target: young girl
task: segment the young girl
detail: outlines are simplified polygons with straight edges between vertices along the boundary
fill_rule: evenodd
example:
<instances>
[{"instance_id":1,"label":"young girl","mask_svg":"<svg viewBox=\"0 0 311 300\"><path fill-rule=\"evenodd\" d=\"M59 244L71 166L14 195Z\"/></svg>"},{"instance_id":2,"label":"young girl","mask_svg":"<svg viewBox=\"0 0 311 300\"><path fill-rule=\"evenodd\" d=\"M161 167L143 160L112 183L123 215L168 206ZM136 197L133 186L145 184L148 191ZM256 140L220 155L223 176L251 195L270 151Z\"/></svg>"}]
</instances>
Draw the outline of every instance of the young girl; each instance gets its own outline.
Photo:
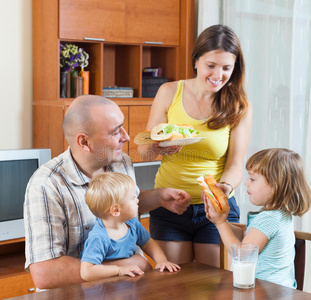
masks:
<instances>
[{"instance_id":1,"label":"young girl","mask_svg":"<svg viewBox=\"0 0 311 300\"><path fill-rule=\"evenodd\" d=\"M159 268L161 272L166 268L171 272L177 271L180 267L173 263L169 262L160 247L150 237L148 232L141 224L136 217L138 212L138 200L135 193L135 185L134 181L130 176L120 173L106 173L96 176L91 181L86 196L86 202L93 214L99 219L86 240L82 254L81 263L81 276L83 280L90 281L115 276L122 276L127 275L133 277L137 274L142 276L144 272L136 265L123 265L117 260L130 257L136 253L138 244L157 264L155 268ZM107 263L102 264L103 260Z\"/></svg>"},{"instance_id":2,"label":"young girl","mask_svg":"<svg viewBox=\"0 0 311 300\"><path fill-rule=\"evenodd\" d=\"M257 206L263 206L263 208L258 212L248 214L247 226L246 233L242 240L243 243L251 243L259 246L259 257L256 270L256 278L295 288L296 284L294 270L294 264L295 250L294 248L295 240L292 216L294 215L301 216L309 210L311 203L311 191L307 184L304 173L303 161L298 154L290 150L284 149L267 149L259 152L250 157L246 164L246 168L248 172L248 178L245 183L251 203ZM241 242L235 235L226 219L228 212L219 215L213 208L209 200L205 198L206 210L206 217L214 223L218 230L226 248L229 253L232 244Z\"/></svg>"}]
</instances>

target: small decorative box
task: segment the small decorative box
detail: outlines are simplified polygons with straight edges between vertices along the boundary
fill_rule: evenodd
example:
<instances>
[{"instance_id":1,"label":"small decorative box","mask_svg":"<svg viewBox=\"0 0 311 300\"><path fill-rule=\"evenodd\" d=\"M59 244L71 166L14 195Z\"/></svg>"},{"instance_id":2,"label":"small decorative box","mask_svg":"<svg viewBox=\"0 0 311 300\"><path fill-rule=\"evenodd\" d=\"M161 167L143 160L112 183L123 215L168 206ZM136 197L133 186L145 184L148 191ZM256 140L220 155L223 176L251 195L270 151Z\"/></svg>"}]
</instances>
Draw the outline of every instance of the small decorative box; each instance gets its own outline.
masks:
<instances>
[{"instance_id":1,"label":"small decorative box","mask_svg":"<svg viewBox=\"0 0 311 300\"><path fill-rule=\"evenodd\" d=\"M132 98L133 96L133 88L129 87L119 87L116 86L112 87L104 87L103 90L103 96L109 98Z\"/></svg>"},{"instance_id":2,"label":"small decorative box","mask_svg":"<svg viewBox=\"0 0 311 300\"><path fill-rule=\"evenodd\" d=\"M165 77L157 77L143 76L142 81L142 97L147 97L154 98L159 88L163 83L167 82L167 78Z\"/></svg>"},{"instance_id":3,"label":"small decorative box","mask_svg":"<svg viewBox=\"0 0 311 300\"><path fill-rule=\"evenodd\" d=\"M163 69L160 67L148 67L143 69L143 76L161 77L162 77L163 73Z\"/></svg>"}]
</instances>

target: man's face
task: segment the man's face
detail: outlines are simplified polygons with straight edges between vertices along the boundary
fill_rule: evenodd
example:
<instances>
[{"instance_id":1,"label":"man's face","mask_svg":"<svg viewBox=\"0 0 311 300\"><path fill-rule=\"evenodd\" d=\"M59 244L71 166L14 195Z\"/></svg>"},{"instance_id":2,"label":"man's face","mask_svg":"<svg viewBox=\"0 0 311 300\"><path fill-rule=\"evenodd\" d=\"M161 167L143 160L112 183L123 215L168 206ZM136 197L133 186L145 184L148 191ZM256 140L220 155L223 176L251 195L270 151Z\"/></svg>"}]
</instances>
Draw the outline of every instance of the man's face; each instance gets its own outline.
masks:
<instances>
[{"instance_id":1,"label":"man's face","mask_svg":"<svg viewBox=\"0 0 311 300\"><path fill-rule=\"evenodd\" d=\"M130 139L127 133L123 127L124 117L121 111L117 105L107 105L94 108L93 113L94 116L93 121L94 126L92 134L90 140L92 144L91 149L95 157L101 166L105 166L115 162L121 161L122 157L122 148L125 141L126 143Z\"/></svg>"}]
</instances>

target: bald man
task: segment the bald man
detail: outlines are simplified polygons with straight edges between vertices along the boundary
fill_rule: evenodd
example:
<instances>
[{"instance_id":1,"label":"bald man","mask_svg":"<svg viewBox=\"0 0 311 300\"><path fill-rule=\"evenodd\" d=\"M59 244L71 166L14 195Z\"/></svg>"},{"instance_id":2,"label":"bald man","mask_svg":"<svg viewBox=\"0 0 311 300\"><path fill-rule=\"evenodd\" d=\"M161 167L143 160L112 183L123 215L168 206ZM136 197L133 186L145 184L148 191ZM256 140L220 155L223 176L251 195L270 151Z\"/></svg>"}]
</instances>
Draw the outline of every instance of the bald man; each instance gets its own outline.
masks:
<instances>
[{"instance_id":1,"label":"bald man","mask_svg":"<svg viewBox=\"0 0 311 300\"><path fill-rule=\"evenodd\" d=\"M46 289L84 282L80 276L80 255L85 240L96 221L95 217L88 208L85 202L85 193L91 178L98 174L106 172L119 172L127 174L135 180L135 176L132 161L122 150L123 144L129 141L129 136L123 127L124 117L118 106L110 100L100 96L84 95L75 99L68 109L63 122L63 131L69 147L66 151L39 168L33 175L28 184L26 191L24 207L26 258L25 269L30 271L34 282L38 288ZM191 199L190 195L181 190L167 188L148 191L140 191L136 186L136 190L139 200L139 206L140 214L162 206L178 214L182 214L189 205ZM120 265L137 264L144 272L151 268L147 260L137 253L130 258L113 262Z\"/></svg>"}]
</instances>

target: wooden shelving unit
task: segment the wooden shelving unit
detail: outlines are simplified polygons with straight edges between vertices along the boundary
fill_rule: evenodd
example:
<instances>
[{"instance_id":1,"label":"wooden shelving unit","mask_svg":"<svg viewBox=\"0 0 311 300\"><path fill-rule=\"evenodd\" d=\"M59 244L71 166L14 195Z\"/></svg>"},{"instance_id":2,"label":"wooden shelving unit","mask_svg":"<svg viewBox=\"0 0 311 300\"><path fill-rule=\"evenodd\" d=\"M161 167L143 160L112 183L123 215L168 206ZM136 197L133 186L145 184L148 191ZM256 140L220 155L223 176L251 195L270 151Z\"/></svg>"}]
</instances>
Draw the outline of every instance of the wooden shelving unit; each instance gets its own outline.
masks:
<instances>
[{"instance_id":1,"label":"wooden shelving unit","mask_svg":"<svg viewBox=\"0 0 311 300\"><path fill-rule=\"evenodd\" d=\"M68 147L63 135L61 126L64 114L73 99L64 99L59 97L60 90L59 48L61 44L70 43L82 48L89 54L89 66L85 69L90 72L90 79L89 94L102 95L103 87L115 86L126 87L133 87L134 97L126 99L112 99L119 105L124 113L128 127L128 132L131 138L145 126L148 117L140 120L135 119L144 110L144 116L148 116L153 98L142 98L142 68L153 66L162 66L164 75L170 81L192 77L191 59L190 55L194 38L194 0L159 0L155 6L153 0L103 0L99 1L95 0L57 0L47 1L33 0L33 141L33 147L40 147L51 148L53 157L58 155ZM141 161L131 141L125 151L129 153L134 161Z\"/></svg>"},{"instance_id":2,"label":"wooden shelving unit","mask_svg":"<svg viewBox=\"0 0 311 300\"><path fill-rule=\"evenodd\" d=\"M24 270L25 260L25 243L23 238L19 239L4 241L0 241L0 299L3 299L11 297L33 293L35 292L35 286L31 278L31 275Z\"/></svg>"}]
</instances>

